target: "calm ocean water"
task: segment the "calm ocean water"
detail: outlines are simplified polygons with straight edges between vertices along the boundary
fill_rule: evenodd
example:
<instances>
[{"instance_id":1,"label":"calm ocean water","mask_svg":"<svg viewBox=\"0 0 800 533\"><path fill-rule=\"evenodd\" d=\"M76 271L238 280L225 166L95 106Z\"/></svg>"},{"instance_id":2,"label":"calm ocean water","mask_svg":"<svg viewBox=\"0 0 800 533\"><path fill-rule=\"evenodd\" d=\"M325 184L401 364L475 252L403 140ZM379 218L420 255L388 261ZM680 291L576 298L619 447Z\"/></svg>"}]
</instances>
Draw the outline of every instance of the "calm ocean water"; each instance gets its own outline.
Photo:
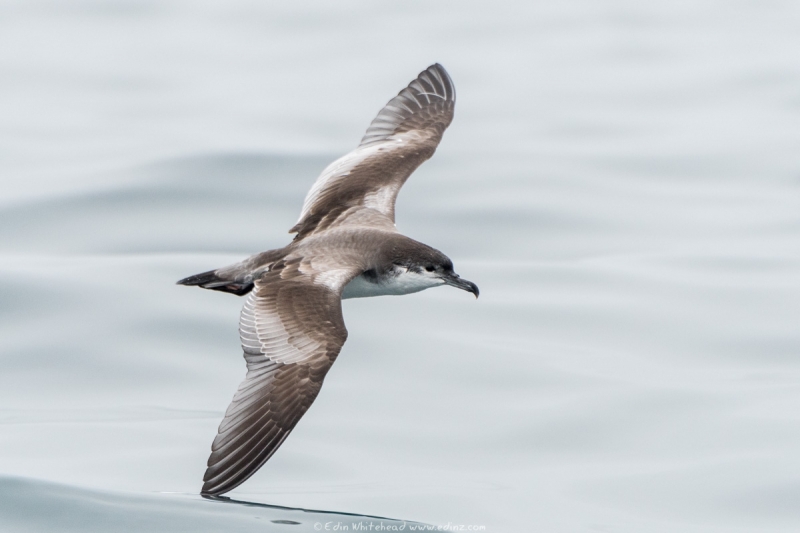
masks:
<instances>
[{"instance_id":1,"label":"calm ocean water","mask_svg":"<svg viewBox=\"0 0 800 533\"><path fill-rule=\"evenodd\" d=\"M488 532L660 532L799 531L800 520L800 6L795 2L405 2L401 4L223 1L0 1L0 531L305 531L431 525L481 528ZM453 257L458 272L482 288L478 302L462 291L439 289L407 297L348 300L344 305L350 337L314 405L278 453L250 480L229 495L240 503L204 501L197 495L215 429L245 370L236 332L241 298L173 285L176 279L286 244L308 188L327 163L354 147L378 109L421 70L437 60L448 69L459 91L456 117L435 156L411 178L398 199L398 228Z\"/></svg>"}]
</instances>

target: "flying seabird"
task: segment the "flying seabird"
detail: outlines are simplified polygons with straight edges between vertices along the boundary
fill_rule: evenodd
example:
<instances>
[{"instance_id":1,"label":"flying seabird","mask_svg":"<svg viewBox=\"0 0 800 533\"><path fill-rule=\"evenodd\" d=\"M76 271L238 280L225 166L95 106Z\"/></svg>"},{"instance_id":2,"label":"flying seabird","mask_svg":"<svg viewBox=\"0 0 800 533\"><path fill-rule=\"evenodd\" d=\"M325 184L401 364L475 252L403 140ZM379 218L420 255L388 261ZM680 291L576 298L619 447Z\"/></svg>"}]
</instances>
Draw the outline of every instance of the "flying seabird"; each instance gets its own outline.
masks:
<instances>
[{"instance_id":1,"label":"flying seabird","mask_svg":"<svg viewBox=\"0 0 800 533\"><path fill-rule=\"evenodd\" d=\"M436 63L425 70L384 107L370 125L357 148L328 166L320 175L305 198L299 219L289 232L297 234L289 245L279 249L262 252L236 264L184 278L176 283L247 296L240 316L239 331L248 371L225 414L212 445L201 494L212 497L230 491L252 476L278 449L316 398L325 377L348 336L343 318L341 300L348 298L409 294L440 285L449 285L479 295L478 287L454 273L452 261L440 251L400 234L395 227L395 200L400 189L412 172L433 154L454 114L455 90L451 78L442 66Z\"/></svg>"}]
</instances>

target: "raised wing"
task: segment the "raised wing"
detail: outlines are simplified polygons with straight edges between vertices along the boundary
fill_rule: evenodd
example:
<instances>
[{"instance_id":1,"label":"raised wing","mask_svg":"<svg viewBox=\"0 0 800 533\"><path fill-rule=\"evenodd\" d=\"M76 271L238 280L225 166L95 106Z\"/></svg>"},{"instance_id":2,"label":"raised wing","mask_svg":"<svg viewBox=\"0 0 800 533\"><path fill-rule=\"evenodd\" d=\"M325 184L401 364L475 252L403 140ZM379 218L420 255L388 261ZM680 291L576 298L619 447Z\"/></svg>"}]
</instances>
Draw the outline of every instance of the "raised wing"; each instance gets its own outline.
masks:
<instances>
[{"instance_id":1,"label":"raised wing","mask_svg":"<svg viewBox=\"0 0 800 533\"><path fill-rule=\"evenodd\" d=\"M298 233L297 239L338 224L353 223L393 228L396 197L404 182L419 165L432 156L453 116L455 101L455 89L452 81L442 65L434 64L425 70L383 108L371 124L358 148L326 167L308 193L298 223L289 231Z\"/></svg>"},{"instance_id":2,"label":"raised wing","mask_svg":"<svg viewBox=\"0 0 800 533\"><path fill-rule=\"evenodd\" d=\"M281 261L259 279L246 300L240 319L240 335L248 371L225 415L212 446L202 490L204 495L218 495L232 490L254 474L276 451L311 405L321 388L324 378L348 336L342 316L340 293L344 278L331 286L314 282L311 276L301 274L299 263Z\"/></svg>"}]
</instances>

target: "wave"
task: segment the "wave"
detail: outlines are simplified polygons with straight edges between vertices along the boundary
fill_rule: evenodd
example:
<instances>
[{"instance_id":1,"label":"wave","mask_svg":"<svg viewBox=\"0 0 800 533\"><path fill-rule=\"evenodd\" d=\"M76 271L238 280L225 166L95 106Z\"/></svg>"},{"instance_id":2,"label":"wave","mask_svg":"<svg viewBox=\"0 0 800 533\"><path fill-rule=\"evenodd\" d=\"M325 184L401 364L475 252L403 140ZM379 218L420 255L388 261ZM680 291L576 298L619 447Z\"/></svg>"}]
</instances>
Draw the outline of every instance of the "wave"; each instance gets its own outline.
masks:
<instances>
[{"instance_id":1,"label":"wave","mask_svg":"<svg viewBox=\"0 0 800 533\"><path fill-rule=\"evenodd\" d=\"M389 531L402 530L419 523L341 512L300 509L224 498L204 499L198 495L182 494L140 494L94 490L33 479L1 476L0 481L0 530L4 531L45 533L56 532L106 533L111 532L218 532L281 531L304 532L330 530L337 526L339 530Z\"/></svg>"}]
</instances>

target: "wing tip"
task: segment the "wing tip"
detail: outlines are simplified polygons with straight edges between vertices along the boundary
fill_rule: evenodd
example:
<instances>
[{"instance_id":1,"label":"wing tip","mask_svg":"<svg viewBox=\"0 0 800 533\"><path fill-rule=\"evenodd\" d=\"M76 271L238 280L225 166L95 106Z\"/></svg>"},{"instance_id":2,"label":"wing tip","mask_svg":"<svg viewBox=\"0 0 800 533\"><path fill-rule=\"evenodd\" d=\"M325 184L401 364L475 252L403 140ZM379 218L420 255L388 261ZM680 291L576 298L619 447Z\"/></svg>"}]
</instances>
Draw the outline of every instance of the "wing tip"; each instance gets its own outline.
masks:
<instances>
[{"instance_id":1,"label":"wing tip","mask_svg":"<svg viewBox=\"0 0 800 533\"><path fill-rule=\"evenodd\" d=\"M238 487L255 474L277 451L291 432L293 428L278 435L276 439L272 439L266 447L244 464L240 464L242 458L231 465L226 465L220 472L221 464L226 463L224 458L208 465L203 478L204 483L201 489L201 496L208 497L218 497ZM211 456L208 461L211 462Z\"/></svg>"},{"instance_id":2,"label":"wing tip","mask_svg":"<svg viewBox=\"0 0 800 533\"><path fill-rule=\"evenodd\" d=\"M455 86L452 79L447 71L441 63L436 62L420 73L417 79L421 78L425 73L432 75L437 78L437 81L441 84L445 91L446 100L455 102L456 98Z\"/></svg>"},{"instance_id":3,"label":"wing tip","mask_svg":"<svg viewBox=\"0 0 800 533\"><path fill-rule=\"evenodd\" d=\"M243 479L237 483L231 483L231 479L216 480L212 479L207 481L204 480L200 493L203 498L214 499L226 498L222 495L233 490L247 480Z\"/></svg>"},{"instance_id":4,"label":"wing tip","mask_svg":"<svg viewBox=\"0 0 800 533\"><path fill-rule=\"evenodd\" d=\"M456 99L455 86L448 72L439 62L432 64L418 74L415 78L384 106L372 122L362 138L359 147L382 141L394 133L399 125L435 102L437 106L445 103L445 113L449 113L452 120L452 112ZM397 111L403 108L407 113ZM448 120L444 127L450 124Z\"/></svg>"},{"instance_id":5,"label":"wing tip","mask_svg":"<svg viewBox=\"0 0 800 533\"><path fill-rule=\"evenodd\" d=\"M200 496L207 499L215 500L225 498L221 495L227 491L216 491L211 488L206 489L206 484L204 484L200 492Z\"/></svg>"}]
</instances>

